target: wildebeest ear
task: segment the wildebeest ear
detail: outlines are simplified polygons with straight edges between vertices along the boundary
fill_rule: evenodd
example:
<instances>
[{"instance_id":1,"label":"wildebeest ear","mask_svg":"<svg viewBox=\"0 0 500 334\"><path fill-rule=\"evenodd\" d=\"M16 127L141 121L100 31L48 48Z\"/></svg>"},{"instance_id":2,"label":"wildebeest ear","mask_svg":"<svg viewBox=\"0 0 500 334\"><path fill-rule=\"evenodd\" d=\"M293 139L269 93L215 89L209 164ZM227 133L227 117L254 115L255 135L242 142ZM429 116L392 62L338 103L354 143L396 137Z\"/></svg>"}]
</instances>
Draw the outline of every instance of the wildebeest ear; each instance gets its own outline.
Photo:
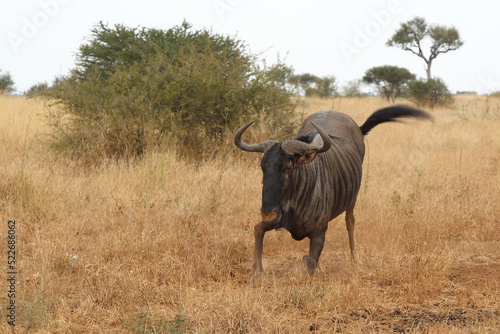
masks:
<instances>
[{"instance_id":1,"label":"wildebeest ear","mask_svg":"<svg viewBox=\"0 0 500 334\"><path fill-rule=\"evenodd\" d=\"M304 165L305 164L312 162L316 156L318 152L318 150L314 149L310 150L308 150L298 157L294 163L294 168L298 168Z\"/></svg>"}]
</instances>

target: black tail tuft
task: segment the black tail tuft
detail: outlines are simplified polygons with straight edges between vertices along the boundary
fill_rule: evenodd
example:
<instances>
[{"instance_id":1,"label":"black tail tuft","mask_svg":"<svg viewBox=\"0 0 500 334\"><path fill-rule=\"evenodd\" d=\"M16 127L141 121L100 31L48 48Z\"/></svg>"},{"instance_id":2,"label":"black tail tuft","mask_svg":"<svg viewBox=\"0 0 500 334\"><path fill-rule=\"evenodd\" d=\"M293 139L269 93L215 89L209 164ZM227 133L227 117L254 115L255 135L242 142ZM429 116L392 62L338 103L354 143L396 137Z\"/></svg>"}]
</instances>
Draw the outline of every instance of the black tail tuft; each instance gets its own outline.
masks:
<instances>
[{"instance_id":1,"label":"black tail tuft","mask_svg":"<svg viewBox=\"0 0 500 334\"><path fill-rule=\"evenodd\" d=\"M373 113L365 122L360 128L364 136L373 128L377 125L386 122L398 121L401 118L418 118L422 119L433 120L432 116L426 112L422 110L403 105L397 105L378 110Z\"/></svg>"}]
</instances>

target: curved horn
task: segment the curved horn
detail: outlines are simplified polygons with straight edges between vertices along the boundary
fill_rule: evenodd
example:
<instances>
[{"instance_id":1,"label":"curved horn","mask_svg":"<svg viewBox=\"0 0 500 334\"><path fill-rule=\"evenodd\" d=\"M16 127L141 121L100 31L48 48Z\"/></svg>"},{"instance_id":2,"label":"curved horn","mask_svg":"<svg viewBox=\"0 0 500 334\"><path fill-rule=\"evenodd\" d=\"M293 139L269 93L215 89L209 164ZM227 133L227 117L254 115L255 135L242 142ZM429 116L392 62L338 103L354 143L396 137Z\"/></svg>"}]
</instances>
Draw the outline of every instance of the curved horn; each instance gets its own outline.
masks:
<instances>
[{"instance_id":1,"label":"curved horn","mask_svg":"<svg viewBox=\"0 0 500 334\"><path fill-rule=\"evenodd\" d=\"M245 143L241 140L241 136L246 129L255 122L251 121L243 126L239 129L238 129L234 135L234 142L236 146L242 150L250 152L259 152L263 153L273 146L273 145L277 143L272 139L270 139L258 144L250 145Z\"/></svg>"},{"instance_id":2,"label":"curved horn","mask_svg":"<svg viewBox=\"0 0 500 334\"><path fill-rule=\"evenodd\" d=\"M301 154L306 151L315 149L320 153L327 151L331 146L332 142L330 137L322 128L312 121L310 122L318 132L321 137L323 141L322 146L318 146L313 144L309 144L298 140L293 140L283 141L282 148L287 154L292 155Z\"/></svg>"}]
</instances>

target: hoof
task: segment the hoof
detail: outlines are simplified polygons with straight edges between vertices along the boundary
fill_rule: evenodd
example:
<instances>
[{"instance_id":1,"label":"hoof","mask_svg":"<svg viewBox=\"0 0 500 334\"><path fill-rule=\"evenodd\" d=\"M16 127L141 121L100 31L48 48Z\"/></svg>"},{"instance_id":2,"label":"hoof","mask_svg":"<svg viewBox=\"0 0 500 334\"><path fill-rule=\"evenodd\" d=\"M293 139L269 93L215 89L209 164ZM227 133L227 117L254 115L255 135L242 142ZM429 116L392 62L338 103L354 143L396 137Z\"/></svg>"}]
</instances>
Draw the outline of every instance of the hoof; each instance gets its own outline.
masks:
<instances>
[{"instance_id":1,"label":"hoof","mask_svg":"<svg viewBox=\"0 0 500 334\"><path fill-rule=\"evenodd\" d=\"M253 287L257 287L262 285L263 279L263 275L262 271L258 270L257 271L253 271L250 277L250 286Z\"/></svg>"},{"instance_id":2,"label":"hoof","mask_svg":"<svg viewBox=\"0 0 500 334\"><path fill-rule=\"evenodd\" d=\"M351 250L350 255L351 262L356 264L357 262L356 255L354 251L355 250Z\"/></svg>"},{"instance_id":3,"label":"hoof","mask_svg":"<svg viewBox=\"0 0 500 334\"><path fill-rule=\"evenodd\" d=\"M317 267L317 263L315 259L306 254L302 259L302 261L307 271L310 276L313 276L315 271Z\"/></svg>"}]
</instances>

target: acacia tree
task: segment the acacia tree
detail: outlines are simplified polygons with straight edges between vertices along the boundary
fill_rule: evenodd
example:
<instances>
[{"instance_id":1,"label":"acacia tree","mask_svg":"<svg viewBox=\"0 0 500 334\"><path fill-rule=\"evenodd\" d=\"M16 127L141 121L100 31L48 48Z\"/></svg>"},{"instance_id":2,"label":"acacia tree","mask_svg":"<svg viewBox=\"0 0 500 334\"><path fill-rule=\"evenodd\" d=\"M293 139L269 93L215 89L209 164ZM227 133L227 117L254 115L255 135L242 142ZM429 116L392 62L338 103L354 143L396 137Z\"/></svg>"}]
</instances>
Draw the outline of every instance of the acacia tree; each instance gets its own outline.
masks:
<instances>
[{"instance_id":1,"label":"acacia tree","mask_svg":"<svg viewBox=\"0 0 500 334\"><path fill-rule=\"evenodd\" d=\"M450 27L435 25L428 25L423 17L415 17L407 22L402 23L400 28L396 32L386 43L387 46L395 46L412 53L423 59L426 64L427 81L431 79L431 68L432 62L439 54L446 53L450 51L456 50L462 46L463 42L460 38L458 30L454 27ZM430 50L430 54L425 55L423 49L423 44L426 39L430 39L431 45Z\"/></svg>"},{"instance_id":2,"label":"acacia tree","mask_svg":"<svg viewBox=\"0 0 500 334\"><path fill-rule=\"evenodd\" d=\"M388 100L394 101L400 94L410 81L415 79L415 75L410 72L406 69L395 66L381 66L379 67L373 67L367 71L362 79L364 83L375 85L380 95L384 96Z\"/></svg>"}]
</instances>

